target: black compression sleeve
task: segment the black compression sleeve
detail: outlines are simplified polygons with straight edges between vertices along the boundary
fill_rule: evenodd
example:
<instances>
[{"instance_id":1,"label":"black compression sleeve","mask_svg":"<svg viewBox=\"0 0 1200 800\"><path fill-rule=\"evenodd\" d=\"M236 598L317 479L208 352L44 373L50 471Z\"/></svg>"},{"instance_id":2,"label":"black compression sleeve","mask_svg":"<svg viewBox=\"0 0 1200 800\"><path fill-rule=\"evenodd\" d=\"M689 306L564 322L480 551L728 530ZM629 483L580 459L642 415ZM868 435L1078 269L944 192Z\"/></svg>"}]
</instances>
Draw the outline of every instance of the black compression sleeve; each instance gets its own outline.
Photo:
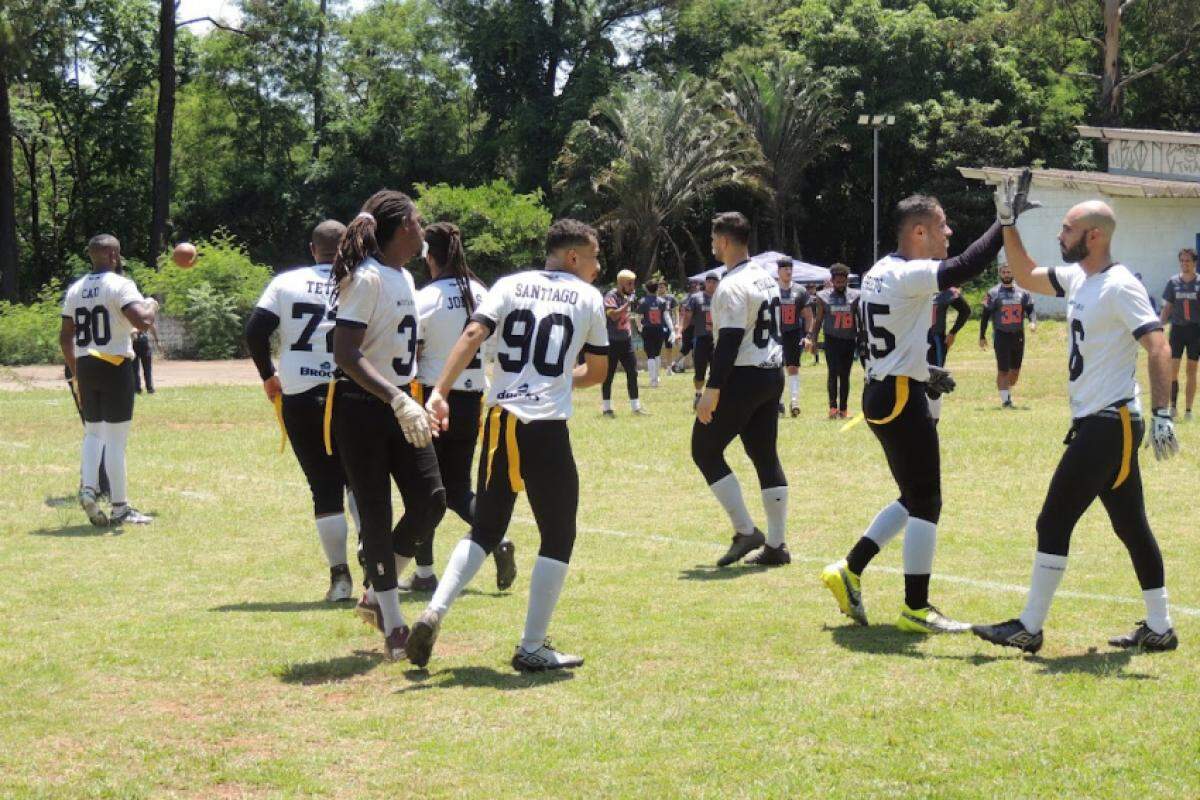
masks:
<instances>
[{"instance_id":1,"label":"black compression sleeve","mask_svg":"<svg viewBox=\"0 0 1200 800\"><path fill-rule=\"evenodd\" d=\"M991 309L986 305L984 305L981 315L980 333L978 337L982 340L984 340L991 315Z\"/></svg>"},{"instance_id":2,"label":"black compression sleeve","mask_svg":"<svg viewBox=\"0 0 1200 800\"><path fill-rule=\"evenodd\" d=\"M719 333L709 367L709 376L706 386L710 388L720 389L734 367L738 351L746 332L744 329L732 328L722 328Z\"/></svg>"},{"instance_id":3,"label":"black compression sleeve","mask_svg":"<svg viewBox=\"0 0 1200 800\"><path fill-rule=\"evenodd\" d=\"M953 335L962 329L973 313L969 304L963 297L959 296L952 301L951 306L956 310L956 318L954 324L949 332Z\"/></svg>"},{"instance_id":4,"label":"black compression sleeve","mask_svg":"<svg viewBox=\"0 0 1200 800\"><path fill-rule=\"evenodd\" d=\"M245 334L248 349L261 378L265 381L275 374L275 368L271 359L270 342L270 337L279 325L280 320L275 314L265 309L256 307L252 313L246 325Z\"/></svg>"},{"instance_id":5,"label":"black compression sleeve","mask_svg":"<svg viewBox=\"0 0 1200 800\"><path fill-rule=\"evenodd\" d=\"M978 239L959 255L942 261L939 266L937 276L939 290L944 290L952 286L958 286L983 272L995 259L1003 244L1000 222L997 221Z\"/></svg>"}]
</instances>

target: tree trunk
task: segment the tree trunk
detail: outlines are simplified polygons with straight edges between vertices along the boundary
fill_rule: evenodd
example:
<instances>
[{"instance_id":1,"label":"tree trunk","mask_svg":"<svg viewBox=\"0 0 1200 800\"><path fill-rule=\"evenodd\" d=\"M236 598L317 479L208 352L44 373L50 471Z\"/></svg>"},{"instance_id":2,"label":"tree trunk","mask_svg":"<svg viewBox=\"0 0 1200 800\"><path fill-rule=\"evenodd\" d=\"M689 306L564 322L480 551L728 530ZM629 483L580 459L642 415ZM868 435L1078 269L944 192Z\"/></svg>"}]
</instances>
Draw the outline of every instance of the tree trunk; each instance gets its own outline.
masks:
<instances>
[{"instance_id":1,"label":"tree trunk","mask_svg":"<svg viewBox=\"0 0 1200 800\"><path fill-rule=\"evenodd\" d=\"M320 17L318 26L313 80L312 87L313 115L313 134L312 157L314 161L319 159L323 135L324 119L323 73L324 69L324 42L326 31L327 0L320 0Z\"/></svg>"},{"instance_id":2,"label":"tree trunk","mask_svg":"<svg viewBox=\"0 0 1200 800\"><path fill-rule=\"evenodd\" d=\"M1120 80L1120 38L1121 16L1120 10L1121 0L1104 0L1103 14L1105 31L1100 103L1101 107L1101 124L1107 126L1119 126L1121 122L1123 93Z\"/></svg>"},{"instance_id":3,"label":"tree trunk","mask_svg":"<svg viewBox=\"0 0 1200 800\"><path fill-rule=\"evenodd\" d=\"M171 170L173 127L176 89L175 42L176 31L175 0L160 0L159 63L159 92L155 122L151 232L146 263L155 264L158 256L166 246L166 234L171 196Z\"/></svg>"},{"instance_id":4,"label":"tree trunk","mask_svg":"<svg viewBox=\"0 0 1200 800\"><path fill-rule=\"evenodd\" d=\"M29 207L30 229L28 237L32 253L31 264L36 283L41 283L45 270L41 245L40 230L40 196L37 155L39 146L37 138L32 138L29 142L17 135L16 140L20 144L24 158L30 185L29 190Z\"/></svg>"},{"instance_id":5,"label":"tree trunk","mask_svg":"<svg viewBox=\"0 0 1200 800\"><path fill-rule=\"evenodd\" d=\"M10 105L7 67L0 52L0 289L4 298L16 302L19 298L19 257L17 241L12 119Z\"/></svg>"}]
</instances>

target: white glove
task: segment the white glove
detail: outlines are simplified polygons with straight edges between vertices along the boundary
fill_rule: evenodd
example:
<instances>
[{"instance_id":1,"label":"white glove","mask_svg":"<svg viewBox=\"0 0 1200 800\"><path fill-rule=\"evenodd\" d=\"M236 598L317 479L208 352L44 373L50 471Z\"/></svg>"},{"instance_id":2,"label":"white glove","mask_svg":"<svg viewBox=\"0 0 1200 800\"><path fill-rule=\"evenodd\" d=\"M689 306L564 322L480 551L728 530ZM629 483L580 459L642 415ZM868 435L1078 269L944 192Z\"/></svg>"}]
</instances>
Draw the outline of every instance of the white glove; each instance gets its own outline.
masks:
<instances>
[{"instance_id":1,"label":"white glove","mask_svg":"<svg viewBox=\"0 0 1200 800\"><path fill-rule=\"evenodd\" d=\"M1040 208L1042 204L1036 201L1029 200L1028 195L1033 173L1026 167L1015 181L1011 176L1006 178L1003 184L997 186L994 195L994 199L997 211L997 217L1002 226L1008 227L1014 225L1020 214L1029 209Z\"/></svg>"},{"instance_id":2,"label":"white glove","mask_svg":"<svg viewBox=\"0 0 1200 800\"><path fill-rule=\"evenodd\" d=\"M1149 440L1145 446L1153 446L1156 459L1161 460L1169 459L1178 453L1180 448L1174 429L1173 421L1168 410L1163 408L1153 410L1152 423Z\"/></svg>"},{"instance_id":3,"label":"white glove","mask_svg":"<svg viewBox=\"0 0 1200 800\"><path fill-rule=\"evenodd\" d=\"M391 401L391 406L405 438L410 444L417 448L423 448L431 444L432 436L428 418L424 408L410 396L403 392L399 392Z\"/></svg>"}]
</instances>

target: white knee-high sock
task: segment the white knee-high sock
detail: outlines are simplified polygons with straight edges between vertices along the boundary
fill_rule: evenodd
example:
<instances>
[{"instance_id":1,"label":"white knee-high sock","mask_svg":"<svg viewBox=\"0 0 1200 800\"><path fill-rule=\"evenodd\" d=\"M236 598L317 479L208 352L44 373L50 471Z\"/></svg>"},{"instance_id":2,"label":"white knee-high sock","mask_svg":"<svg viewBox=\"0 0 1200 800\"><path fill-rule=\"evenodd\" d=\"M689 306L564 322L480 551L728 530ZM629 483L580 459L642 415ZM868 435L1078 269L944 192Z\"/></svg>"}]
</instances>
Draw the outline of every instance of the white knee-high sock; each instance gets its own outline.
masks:
<instances>
[{"instance_id":1,"label":"white knee-high sock","mask_svg":"<svg viewBox=\"0 0 1200 800\"><path fill-rule=\"evenodd\" d=\"M131 421L117 423L101 423L103 427L104 453L105 469L109 479L112 501L115 506L127 503L126 448Z\"/></svg>"},{"instance_id":2,"label":"white knee-high sock","mask_svg":"<svg viewBox=\"0 0 1200 800\"><path fill-rule=\"evenodd\" d=\"M428 607L443 617L466 585L470 582L488 556L481 547L469 538L463 538L457 544L452 552L439 585Z\"/></svg>"},{"instance_id":3,"label":"white knee-high sock","mask_svg":"<svg viewBox=\"0 0 1200 800\"><path fill-rule=\"evenodd\" d=\"M796 404L798 402L800 394L800 376L797 374L788 376L788 383L790 399L792 404Z\"/></svg>"},{"instance_id":4,"label":"white knee-high sock","mask_svg":"<svg viewBox=\"0 0 1200 800\"><path fill-rule=\"evenodd\" d=\"M932 418L939 421L942 404L942 398L940 397L936 399L929 399L928 404Z\"/></svg>"},{"instance_id":5,"label":"white knee-high sock","mask_svg":"<svg viewBox=\"0 0 1200 800\"><path fill-rule=\"evenodd\" d=\"M754 528L753 521L745 504L739 482L734 474L730 474L708 486L727 513L736 532L740 534L750 534Z\"/></svg>"},{"instance_id":6,"label":"white knee-high sock","mask_svg":"<svg viewBox=\"0 0 1200 800\"><path fill-rule=\"evenodd\" d=\"M103 429L104 423L89 422L84 425L84 436L82 445L81 464L81 480L83 487L98 492L100 484L99 477L100 466L104 450Z\"/></svg>"},{"instance_id":7,"label":"white knee-high sock","mask_svg":"<svg viewBox=\"0 0 1200 800\"><path fill-rule=\"evenodd\" d=\"M926 575L931 574L936 542L936 525L929 521L909 516L903 546L903 559L904 573L908 575Z\"/></svg>"},{"instance_id":8,"label":"white knee-high sock","mask_svg":"<svg viewBox=\"0 0 1200 800\"><path fill-rule=\"evenodd\" d=\"M522 648L531 652L540 647L546 638L550 620L558 601L568 570L568 564L539 555L531 572L528 607L524 630L521 641Z\"/></svg>"},{"instance_id":9,"label":"white knee-high sock","mask_svg":"<svg viewBox=\"0 0 1200 800\"><path fill-rule=\"evenodd\" d=\"M776 548L784 544L785 540L788 502L788 489L786 485L762 490L761 494L767 520L766 545Z\"/></svg>"},{"instance_id":10,"label":"white knee-high sock","mask_svg":"<svg viewBox=\"0 0 1200 800\"><path fill-rule=\"evenodd\" d=\"M395 573L398 579L409 564L414 558L410 556L402 556L394 553Z\"/></svg>"},{"instance_id":11,"label":"white knee-high sock","mask_svg":"<svg viewBox=\"0 0 1200 800\"><path fill-rule=\"evenodd\" d=\"M1018 619L1030 633L1037 633L1041 631L1050 608L1054 594L1063 579L1068 560L1066 556L1054 555L1038 551L1035 555L1030 587L1025 608Z\"/></svg>"},{"instance_id":12,"label":"white knee-high sock","mask_svg":"<svg viewBox=\"0 0 1200 800\"><path fill-rule=\"evenodd\" d=\"M419 578L426 578L433 577L435 574L434 568L432 564L426 565L417 564L415 568L415 575Z\"/></svg>"},{"instance_id":13,"label":"white knee-high sock","mask_svg":"<svg viewBox=\"0 0 1200 800\"><path fill-rule=\"evenodd\" d=\"M375 591L375 597L380 606L384 621L385 635L400 627L404 626L405 622L399 604L399 593L397 588L384 591Z\"/></svg>"},{"instance_id":14,"label":"white knee-high sock","mask_svg":"<svg viewBox=\"0 0 1200 800\"><path fill-rule=\"evenodd\" d=\"M1167 590L1163 587L1143 591L1143 596L1147 611L1146 624L1156 633L1161 634L1167 632L1172 626L1172 622L1169 614Z\"/></svg>"},{"instance_id":15,"label":"white knee-high sock","mask_svg":"<svg viewBox=\"0 0 1200 800\"><path fill-rule=\"evenodd\" d=\"M658 372L659 368L657 358L652 358L647 361L648 372L651 383L658 383Z\"/></svg>"},{"instance_id":16,"label":"white knee-high sock","mask_svg":"<svg viewBox=\"0 0 1200 800\"><path fill-rule=\"evenodd\" d=\"M881 550L902 530L909 520L908 512L899 501L895 501L880 511L872 521L863 535L876 543Z\"/></svg>"},{"instance_id":17,"label":"white knee-high sock","mask_svg":"<svg viewBox=\"0 0 1200 800\"><path fill-rule=\"evenodd\" d=\"M608 412L612 410L612 404L611 399L602 399L602 411Z\"/></svg>"},{"instance_id":18,"label":"white knee-high sock","mask_svg":"<svg viewBox=\"0 0 1200 800\"><path fill-rule=\"evenodd\" d=\"M347 564L346 548L347 544L348 526L346 518L344 514L339 513L316 518L315 522L319 539L329 566L332 567Z\"/></svg>"},{"instance_id":19,"label":"white knee-high sock","mask_svg":"<svg viewBox=\"0 0 1200 800\"><path fill-rule=\"evenodd\" d=\"M638 411L641 407L640 398L631 398L630 401L632 411Z\"/></svg>"}]
</instances>

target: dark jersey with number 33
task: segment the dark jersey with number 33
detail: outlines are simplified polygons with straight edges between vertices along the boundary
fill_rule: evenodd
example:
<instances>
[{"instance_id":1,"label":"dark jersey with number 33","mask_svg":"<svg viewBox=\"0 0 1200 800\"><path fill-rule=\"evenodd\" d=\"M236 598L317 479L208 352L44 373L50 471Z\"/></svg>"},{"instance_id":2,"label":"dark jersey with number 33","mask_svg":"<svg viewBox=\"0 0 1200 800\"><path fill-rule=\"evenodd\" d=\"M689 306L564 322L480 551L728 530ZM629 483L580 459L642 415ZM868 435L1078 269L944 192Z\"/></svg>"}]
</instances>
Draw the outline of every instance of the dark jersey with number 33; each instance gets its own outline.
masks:
<instances>
[{"instance_id":1,"label":"dark jersey with number 33","mask_svg":"<svg viewBox=\"0 0 1200 800\"><path fill-rule=\"evenodd\" d=\"M523 421L569 419L572 413L573 368L581 350L596 354L606 353L608 346L604 300L597 289L570 273L559 271L529 271L506 276L495 283L471 318L488 327L496 337L496 366L486 400L488 407L499 405Z\"/></svg>"}]
</instances>

